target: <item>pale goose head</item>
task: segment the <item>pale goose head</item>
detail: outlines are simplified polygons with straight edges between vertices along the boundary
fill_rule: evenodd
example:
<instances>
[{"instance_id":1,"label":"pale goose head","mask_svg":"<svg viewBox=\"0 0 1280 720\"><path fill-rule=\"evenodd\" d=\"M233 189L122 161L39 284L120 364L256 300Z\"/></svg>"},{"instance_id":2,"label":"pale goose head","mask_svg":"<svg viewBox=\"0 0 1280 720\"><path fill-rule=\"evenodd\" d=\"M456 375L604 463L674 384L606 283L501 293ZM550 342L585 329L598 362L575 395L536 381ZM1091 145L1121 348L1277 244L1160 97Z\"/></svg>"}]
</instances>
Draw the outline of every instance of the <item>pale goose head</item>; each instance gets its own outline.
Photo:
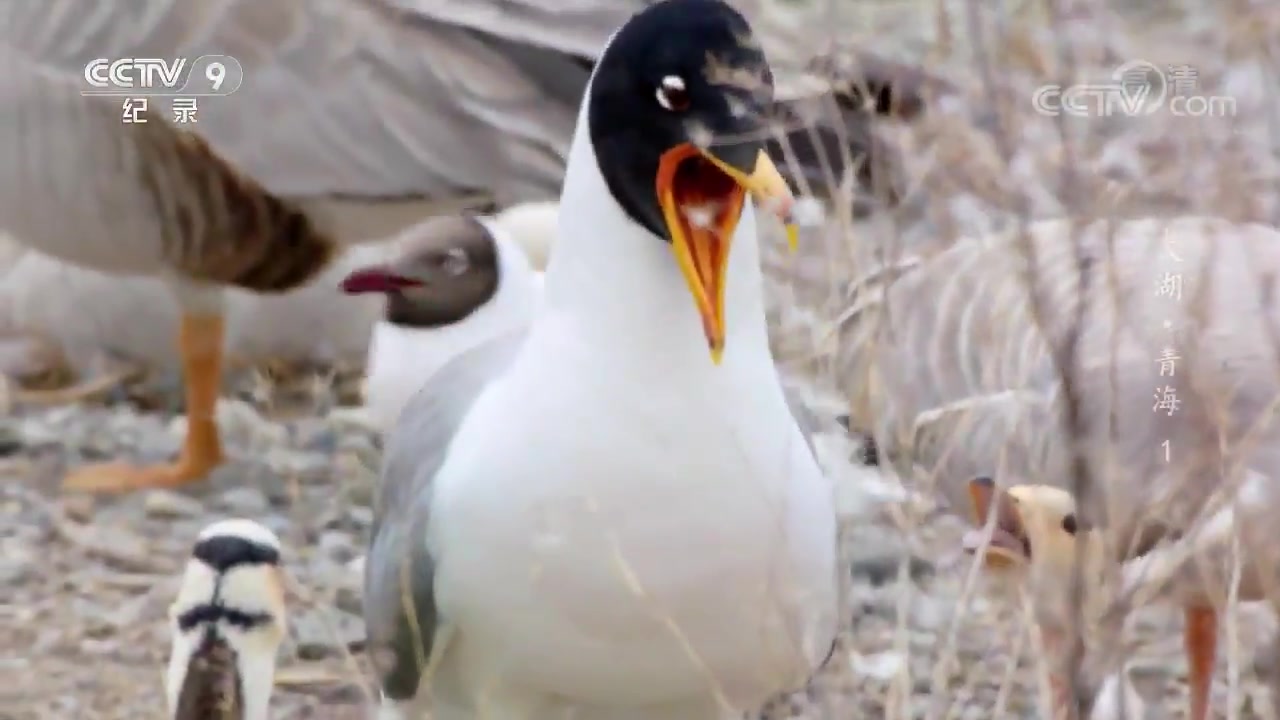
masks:
<instances>
[{"instance_id":1,"label":"pale goose head","mask_svg":"<svg viewBox=\"0 0 1280 720\"><path fill-rule=\"evenodd\" d=\"M172 644L165 686L170 720L267 720L278 649L285 635L287 624L279 540L270 530L251 520L233 519L212 523L199 534L186 567L178 594L170 609Z\"/></svg>"}]
</instances>

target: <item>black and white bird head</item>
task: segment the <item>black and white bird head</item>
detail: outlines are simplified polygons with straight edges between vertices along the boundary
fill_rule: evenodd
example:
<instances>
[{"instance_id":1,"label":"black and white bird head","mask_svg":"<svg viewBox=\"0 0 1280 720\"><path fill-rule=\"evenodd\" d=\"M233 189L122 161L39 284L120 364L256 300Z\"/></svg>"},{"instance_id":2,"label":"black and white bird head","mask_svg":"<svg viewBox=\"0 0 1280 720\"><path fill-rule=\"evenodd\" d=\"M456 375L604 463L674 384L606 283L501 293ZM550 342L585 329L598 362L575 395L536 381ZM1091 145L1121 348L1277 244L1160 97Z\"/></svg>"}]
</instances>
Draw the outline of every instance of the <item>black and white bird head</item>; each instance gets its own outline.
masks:
<instances>
[{"instance_id":1,"label":"black and white bird head","mask_svg":"<svg viewBox=\"0 0 1280 720\"><path fill-rule=\"evenodd\" d=\"M726 272L731 245L751 196L758 205L789 221L793 194L765 151L768 111L773 101L773 75L766 58L746 19L722 0L665 0L640 11L615 33L595 67L579 121L579 137L585 132L606 189L629 219L657 242L668 243L696 306L712 356L718 362L724 348ZM581 143L575 139L566 179L566 199L577 174ZM585 203L577 200L573 212L586 212ZM562 243L567 220L562 213Z\"/></svg>"},{"instance_id":2,"label":"black and white bird head","mask_svg":"<svg viewBox=\"0 0 1280 720\"><path fill-rule=\"evenodd\" d=\"M433 218L409 230L397 256L388 263L354 269L340 284L347 294L382 293L387 296L386 321L399 327L422 330L436 329L457 324L514 293L522 296L511 302L529 303L526 290L534 274L526 254L494 219L463 215L451 215Z\"/></svg>"},{"instance_id":3,"label":"black and white bird head","mask_svg":"<svg viewBox=\"0 0 1280 720\"><path fill-rule=\"evenodd\" d=\"M276 654L287 630L279 539L270 530L251 520L233 519L213 523L200 532L184 572L178 595L170 609L171 653L166 676L166 692L171 720L266 720L274 681Z\"/></svg>"}]
</instances>

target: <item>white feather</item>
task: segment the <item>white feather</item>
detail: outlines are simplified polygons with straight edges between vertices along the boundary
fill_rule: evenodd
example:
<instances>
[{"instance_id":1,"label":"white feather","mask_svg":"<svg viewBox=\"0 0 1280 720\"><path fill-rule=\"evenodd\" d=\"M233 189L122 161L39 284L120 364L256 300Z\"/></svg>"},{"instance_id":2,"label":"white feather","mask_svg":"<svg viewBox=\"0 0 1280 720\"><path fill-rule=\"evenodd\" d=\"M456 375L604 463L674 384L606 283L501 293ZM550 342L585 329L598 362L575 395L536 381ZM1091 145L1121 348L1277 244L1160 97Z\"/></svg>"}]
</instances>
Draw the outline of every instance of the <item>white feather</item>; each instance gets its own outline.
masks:
<instances>
[{"instance_id":1,"label":"white feather","mask_svg":"<svg viewBox=\"0 0 1280 720\"><path fill-rule=\"evenodd\" d=\"M511 206L491 218L491 223L499 228L524 251L532 267L538 271L545 271L557 233L558 219L560 203L556 201L528 202Z\"/></svg>"}]
</instances>

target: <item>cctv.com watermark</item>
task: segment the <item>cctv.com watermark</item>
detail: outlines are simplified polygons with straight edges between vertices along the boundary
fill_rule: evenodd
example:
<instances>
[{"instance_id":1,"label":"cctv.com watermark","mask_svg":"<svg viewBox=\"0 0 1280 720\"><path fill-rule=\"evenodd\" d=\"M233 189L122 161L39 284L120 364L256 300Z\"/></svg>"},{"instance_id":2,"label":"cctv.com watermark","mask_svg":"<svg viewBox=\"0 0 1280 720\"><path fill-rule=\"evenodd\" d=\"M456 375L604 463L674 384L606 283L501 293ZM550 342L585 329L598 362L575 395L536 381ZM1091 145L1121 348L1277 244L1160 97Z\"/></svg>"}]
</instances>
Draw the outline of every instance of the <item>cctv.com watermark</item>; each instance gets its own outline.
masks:
<instances>
[{"instance_id":1,"label":"cctv.com watermark","mask_svg":"<svg viewBox=\"0 0 1280 720\"><path fill-rule=\"evenodd\" d=\"M1051 116L1092 117L1128 116L1133 117L1149 116L1162 111L1179 117L1210 118L1235 116L1237 107L1235 97L1210 95L1199 92L1199 76L1194 67L1179 65L1161 67L1141 59L1123 64L1114 71L1109 82L1080 84L1065 86L1054 84L1041 86L1032 96L1033 107L1038 113Z\"/></svg>"}]
</instances>

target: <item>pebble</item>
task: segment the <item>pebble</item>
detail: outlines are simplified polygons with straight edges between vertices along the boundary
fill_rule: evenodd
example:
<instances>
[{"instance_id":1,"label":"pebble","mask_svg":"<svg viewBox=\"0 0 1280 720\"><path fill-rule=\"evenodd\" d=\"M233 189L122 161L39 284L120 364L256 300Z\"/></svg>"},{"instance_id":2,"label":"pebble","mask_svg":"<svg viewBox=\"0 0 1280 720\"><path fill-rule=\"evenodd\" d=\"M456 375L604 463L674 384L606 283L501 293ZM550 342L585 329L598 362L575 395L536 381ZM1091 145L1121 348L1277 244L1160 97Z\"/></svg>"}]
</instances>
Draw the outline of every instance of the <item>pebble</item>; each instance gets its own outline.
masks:
<instances>
[{"instance_id":1,"label":"pebble","mask_svg":"<svg viewBox=\"0 0 1280 720\"><path fill-rule=\"evenodd\" d=\"M337 563L343 564L351 562L357 554L349 534L339 531L328 530L321 533L318 542L318 547L328 558Z\"/></svg>"},{"instance_id":2,"label":"pebble","mask_svg":"<svg viewBox=\"0 0 1280 720\"><path fill-rule=\"evenodd\" d=\"M331 461L330 456L317 452L276 448L267 452L265 458L266 464L274 471L285 476L296 476L302 481L313 481L327 479L330 475L328 468Z\"/></svg>"},{"instance_id":3,"label":"pebble","mask_svg":"<svg viewBox=\"0 0 1280 720\"><path fill-rule=\"evenodd\" d=\"M906 543L881 529L863 528L854 531L846 541L845 556L849 559L850 570L856 580L864 581L876 586L896 583L901 565L906 561L909 578L915 582L926 580L936 572L933 563L912 553Z\"/></svg>"},{"instance_id":4,"label":"pebble","mask_svg":"<svg viewBox=\"0 0 1280 720\"><path fill-rule=\"evenodd\" d=\"M5 457L19 453L24 447L26 443L17 426L11 423L0 424L0 457Z\"/></svg>"},{"instance_id":5,"label":"pebble","mask_svg":"<svg viewBox=\"0 0 1280 720\"><path fill-rule=\"evenodd\" d=\"M118 629L123 629L136 626L147 614L152 608L152 598L145 594L128 600L103 614L102 619L112 626Z\"/></svg>"},{"instance_id":6,"label":"pebble","mask_svg":"<svg viewBox=\"0 0 1280 720\"><path fill-rule=\"evenodd\" d=\"M935 570L934 565L927 560L914 556L905 556L897 552L885 550L879 551L870 550L862 557L853 559L850 564L852 573L857 577L862 578L874 585L882 585L896 583L900 567L904 560L908 563L908 575L912 581L920 582L932 576Z\"/></svg>"},{"instance_id":7,"label":"pebble","mask_svg":"<svg viewBox=\"0 0 1280 720\"><path fill-rule=\"evenodd\" d=\"M32 577L32 572L35 567L35 554L19 546L10 543L6 543L0 556L0 587L10 587Z\"/></svg>"},{"instance_id":8,"label":"pebble","mask_svg":"<svg viewBox=\"0 0 1280 720\"><path fill-rule=\"evenodd\" d=\"M217 414L219 422L225 430L238 440L240 444L252 449L284 447L289 445L289 427L282 423L275 423L265 418L250 404L241 400L219 399Z\"/></svg>"},{"instance_id":9,"label":"pebble","mask_svg":"<svg viewBox=\"0 0 1280 720\"><path fill-rule=\"evenodd\" d=\"M345 586L339 587L335 593L334 603L337 608L355 615L362 615L363 610L361 581L362 577L353 575Z\"/></svg>"},{"instance_id":10,"label":"pebble","mask_svg":"<svg viewBox=\"0 0 1280 720\"><path fill-rule=\"evenodd\" d=\"M855 674L886 682L899 674L904 669L906 662L900 652L890 651L863 655L855 651L849 654L849 664Z\"/></svg>"},{"instance_id":11,"label":"pebble","mask_svg":"<svg viewBox=\"0 0 1280 720\"><path fill-rule=\"evenodd\" d=\"M910 619L913 627L937 632L943 630L945 626L950 620L955 609L955 602L949 598L935 597L922 593L918 593L913 596L910 608Z\"/></svg>"},{"instance_id":12,"label":"pebble","mask_svg":"<svg viewBox=\"0 0 1280 720\"><path fill-rule=\"evenodd\" d=\"M150 544L143 538L123 528L104 525L93 525L66 531L76 533L79 537L77 543L92 555L109 565L122 570L131 571L156 571L156 554Z\"/></svg>"},{"instance_id":13,"label":"pebble","mask_svg":"<svg viewBox=\"0 0 1280 720\"><path fill-rule=\"evenodd\" d=\"M111 639L104 639L84 638L79 644L79 648L82 653L92 656L110 656L115 654L120 647L118 643Z\"/></svg>"},{"instance_id":14,"label":"pebble","mask_svg":"<svg viewBox=\"0 0 1280 720\"><path fill-rule=\"evenodd\" d=\"M153 490L146 494L143 501L144 510L148 516L156 518L188 518L200 516L205 510L203 503L191 497L175 492L164 490Z\"/></svg>"},{"instance_id":15,"label":"pebble","mask_svg":"<svg viewBox=\"0 0 1280 720\"><path fill-rule=\"evenodd\" d=\"M304 660L318 660L345 652L351 646L362 641L365 636L362 618L355 614L335 609L316 608L301 612L291 622L294 650L298 658Z\"/></svg>"},{"instance_id":16,"label":"pebble","mask_svg":"<svg viewBox=\"0 0 1280 720\"><path fill-rule=\"evenodd\" d=\"M282 537L286 536L293 525L288 518L276 513L272 513L264 516L254 518L278 535Z\"/></svg>"},{"instance_id":17,"label":"pebble","mask_svg":"<svg viewBox=\"0 0 1280 720\"><path fill-rule=\"evenodd\" d=\"M71 601L70 606L73 614L83 623L82 630L89 637L100 639L112 635L117 626L110 618L110 610L99 603L85 598L77 597Z\"/></svg>"},{"instance_id":18,"label":"pebble","mask_svg":"<svg viewBox=\"0 0 1280 720\"><path fill-rule=\"evenodd\" d=\"M368 465L376 472L381 451L375 444L374 437L367 432L346 434L339 436L336 450L340 453L348 453L355 456Z\"/></svg>"},{"instance_id":19,"label":"pebble","mask_svg":"<svg viewBox=\"0 0 1280 720\"><path fill-rule=\"evenodd\" d=\"M327 455L333 455L339 441L338 434L332 424L326 422L325 418L302 418L293 424L294 444L303 449L310 452L317 452Z\"/></svg>"},{"instance_id":20,"label":"pebble","mask_svg":"<svg viewBox=\"0 0 1280 720\"><path fill-rule=\"evenodd\" d=\"M46 415L36 418L27 419L17 427L13 428L15 439L23 446L27 448L60 444L64 439L61 429L57 427L50 416Z\"/></svg>"},{"instance_id":21,"label":"pebble","mask_svg":"<svg viewBox=\"0 0 1280 720\"><path fill-rule=\"evenodd\" d=\"M371 508L362 506L353 506L348 509L348 517L361 529L372 527L374 515Z\"/></svg>"},{"instance_id":22,"label":"pebble","mask_svg":"<svg viewBox=\"0 0 1280 720\"><path fill-rule=\"evenodd\" d=\"M64 630L61 628L43 628L37 632L36 638L32 643L28 651L33 657L37 657L41 655L47 654L60 644L64 635Z\"/></svg>"},{"instance_id":23,"label":"pebble","mask_svg":"<svg viewBox=\"0 0 1280 720\"><path fill-rule=\"evenodd\" d=\"M267 512L270 506L269 499L263 491L255 487L246 486L233 488L222 492L218 499L219 506L229 512L239 515L255 518Z\"/></svg>"},{"instance_id":24,"label":"pebble","mask_svg":"<svg viewBox=\"0 0 1280 720\"><path fill-rule=\"evenodd\" d=\"M67 518L80 522L86 522L92 519L96 506L96 499L90 494L73 494L63 498L61 502L62 509Z\"/></svg>"}]
</instances>

